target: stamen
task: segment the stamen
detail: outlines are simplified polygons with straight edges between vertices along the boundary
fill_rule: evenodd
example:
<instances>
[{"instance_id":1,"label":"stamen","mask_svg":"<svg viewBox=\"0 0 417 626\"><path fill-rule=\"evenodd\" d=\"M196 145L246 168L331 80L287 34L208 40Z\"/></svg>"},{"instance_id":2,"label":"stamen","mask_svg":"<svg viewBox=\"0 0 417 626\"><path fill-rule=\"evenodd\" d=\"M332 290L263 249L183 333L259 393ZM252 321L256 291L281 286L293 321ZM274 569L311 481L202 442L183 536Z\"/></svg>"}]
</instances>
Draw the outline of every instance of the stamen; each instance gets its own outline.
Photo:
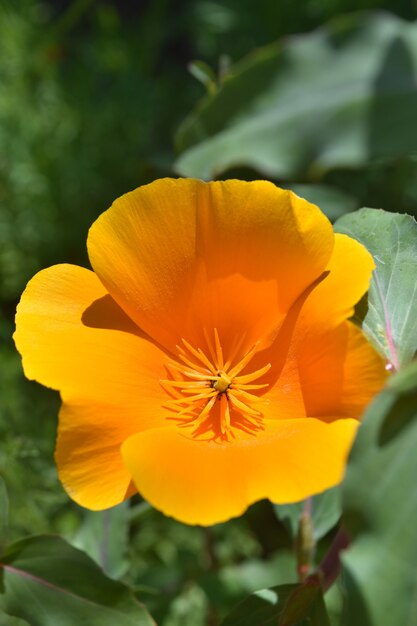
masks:
<instances>
[{"instance_id":1,"label":"stamen","mask_svg":"<svg viewBox=\"0 0 417 626\"><path fill-rule=\"evenodd\" d=\"M223 356L223 352L220 343L218 332L216 328L214 328L214 336L216 352L217 362L217 366L219 370L222 370L224 366Z\"/></svg>"},{"instance_id":2,"label":"stamen","mask_svg":"<svg viewBox=\"0 0 417 626\"><path fill-rule=\"evenodd\" d=\"M235 396L236 397L241 398L254 404L261 404L266 405L264 404L269 404L269 402L266 398L256 396L243 390L242 391L240 387L235 387L237 388L231 388L231 390Z\"/></svg>"},{"instance_id":3,"label":"stamen","mask_svg":"<svg viewBox=\"0 0 417 626\"><path fill-rule=\"evenodd\" d=\"M266 373L268 372L271 367L270 363L267 364L267 365L260 369L256 371L246 375L240 376L234 378L234 382L238 383L240 387L240 383L248 383L260 377Z\"/></svg>"},{"instance_id":4,"label":"stamen","mask_svg":"<svg viewBox=\"0 0 417 626\"><path fill-rule=\"evenodd\" d=\"M178 355L179 359L185 363L187 365L201 373L204 374L207 372L207 368L204 368L200 365L195 363L187 357L181 349L179 349L179 353Z\"/></svg>"},{"instance_id":5,"label":"stamen","mask_svg":"<svg viewBox=\"0 0 417 626\"><path fill-rule=\"evenodd\" d=\"M180 364L170 360L168 360L167 363L170 367L184 375L190 378L193 378L197 380L207 380L207 374L202 374L198 372L187 370L184 369L183 365Z\"/></svg>"},{"instance_id":6,"label":"stamen","mask_svg":"<svg viewBox=\"0 0 417 626\"><path fill-rule=\"evenodd\" d=\"M265 388L269 386L268 382L263 384L239 384L238 387L240 389L251 390L255 390ZM232 387L233 389L233 384Z\"/></svg>"},{"instance_id":7,"label":"stamen","mask_svg":"<svg viewBox=\"0 0 417 626\"><path fill-rule=\"evenodd\" d=\"M263 375L272 367L269 363L256 371L242 374L256 353L258 344L254 344L251 349L238 360L236 356L242 348L244 336L236 340L227 360L225 360L217 328L214 328L212 341L204 328L204 332L208 353L204 352L200 347L196 348L183 338L181 340L182 345L177 346L179 360L171 359L167 360L167 369L171 378L159 381L171 398L163 405L175 414L169 419L177 420L179 428L192 428L190 435L203 440L212 440L221 442L231 442L235 437L235 430L238 429L245 433L254 435L264 429L262 409L269 402L263 396L259 397L255 392L268 387L268 383L252 383Z\"/></svg>"},{"instance_id":8,"label":"stamen","mask_svg":"<svg viewBox=\"0 0 417 626\"><path fill-rule=\"evenodd\" d=\"M182 339L183 343L189 351L190 352L200 360L212 373L216 374L216 371L213 365L205 354L200 348L197 350L183 338Z\"/></svg>"},{"instance_id":9,"label":"stamen","mask_svg":"<svg viewBox=\"0 0 417 626\"><path fill-rule=\"evenodd\" d=\"M205 399L217 394L216 390L212 389L211 390L207 392L202 394L198 394L190 397L177 399L168 401L167 404L171 405L175 405L194 402L200 400Z\"/></svg>"},{"instance_id":10,"label":"stamen","mask_svg":"<svg viewBox=\"0 0 417 626\"><path fill-rule=\"evenodd\" d=\"M230 413L230 409L228 401L226 397L223 394L220 399L220 428L222 435L226 435L230 430L231 422Z\"/></svg>"},{"instance_id":11,"label":"stamen","mask_svg":"<svg viewBox=\"0 0 417 626\"><path fill-rule=\"evenodd\" d=\"M164 386L169 386L182 388L186 388L190 387L194 388L198 387L202 387L206 386L206 382L189 381L169 380L162 380L161 383Z\"/></svg>"},{"instance_id":12,"label":"stamen","mask_svg":"<svg viewBox=\"0 0 417 626\"><path fill-rule=\"evenodd\" d=\"M250 407L239 400L232 394L234 393L229 393L228 398L230 401L234 406L245 414L247 414L256 417L262 416L262 413L259 411Z\"/></svg>"},{"instance_id":13,"label":"stamen","mask_svg":"<svg viewBox=\"0 0 417 626\"><path fill-rule=\"evenodd\" d=\"M233 378L239 374L242 369L248 364L254 355L256 351L256 343L245 356L241 360L230 372L230 376Z\"/></svg>"},{"instance_id":14,"label":"stamen","mask_svg":"<svg viewBox=\"0 0 417 626\"><path fill-rule=\"evenodd\" d=\"M198 414L194 421L194 425L197 422L201 422L208 414L214 405L214 402L215 404L217 398L213 396L205 406L202 411Z\"/></svg>"}]
</instances>

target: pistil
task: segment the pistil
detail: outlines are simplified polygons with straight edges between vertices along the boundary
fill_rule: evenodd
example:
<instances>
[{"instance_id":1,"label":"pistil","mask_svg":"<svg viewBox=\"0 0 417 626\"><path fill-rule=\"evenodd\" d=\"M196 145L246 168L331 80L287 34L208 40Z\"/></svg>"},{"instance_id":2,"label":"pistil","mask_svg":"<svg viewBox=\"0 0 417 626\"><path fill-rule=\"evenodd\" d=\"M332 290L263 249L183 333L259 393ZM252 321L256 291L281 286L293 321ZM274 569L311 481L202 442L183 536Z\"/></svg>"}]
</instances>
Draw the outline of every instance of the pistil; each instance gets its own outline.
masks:
<instances>
[{"instance_id":1,"label":"pistil","mask_svg":"<svg viewBox=\"0 0 417 626\"><path fill-rule=\"evenodd\" d=\"M215 440L230 441L236 436L233 431L237 428L249 433L254 434L263 428L263 417L262 408L268 402L254 393L267 387L268 383L251 383L267 373L271 366L269 363L263 367L252 372L243 373L257 351L256 344L237 361L235 353L225 362L219 336L215 328L214 333L214 341L210 342L207 332L205 335L208 346L209 356L200 348L196 348L183 338L182 345L177 346L178 360L170 359L166 365L171 375L170 379L159 381L172 398L164 405L176 414L171 418L178 421L180 427L191 427L193 438L212 433Z\"/></svg>"}]
</instances>

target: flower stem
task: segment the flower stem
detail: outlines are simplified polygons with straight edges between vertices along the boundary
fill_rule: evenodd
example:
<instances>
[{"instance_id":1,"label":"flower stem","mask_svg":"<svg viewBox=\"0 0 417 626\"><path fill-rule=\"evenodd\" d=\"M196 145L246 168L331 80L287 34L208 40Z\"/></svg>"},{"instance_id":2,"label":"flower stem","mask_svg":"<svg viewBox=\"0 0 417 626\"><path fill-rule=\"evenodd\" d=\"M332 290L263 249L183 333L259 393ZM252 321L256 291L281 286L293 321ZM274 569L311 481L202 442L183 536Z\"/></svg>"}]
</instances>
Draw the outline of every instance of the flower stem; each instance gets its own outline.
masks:
<instances>
[{"instance_id":1,"label":"flower stem","mask_svg":"<svg viewBox=\"0 0 417 626\"><path fill-rule=\"evenodd\" d=\"M305 500L302 512L300 518L300 523L296 543L297 568L299 581L303 582L307 577L310 571L311 566L315 549L314 531L312 517L312 506L313 502L311 496Z\"/></svg>"},{"instance_id":2,"label":"flower stem","mask_svg":"<svg viewBox=\"0 0 417 626\"><path fill-rule=\"evenodd\" d=\"M350 542L350 538L346 530L341 527L335 537L327 553L324 557L319 566L317 572L321 580L321 585L324 593L330 588L337 578L340 571L341 564L340 563L340 553L347 548Z\"/></svg>"}]
</instances>

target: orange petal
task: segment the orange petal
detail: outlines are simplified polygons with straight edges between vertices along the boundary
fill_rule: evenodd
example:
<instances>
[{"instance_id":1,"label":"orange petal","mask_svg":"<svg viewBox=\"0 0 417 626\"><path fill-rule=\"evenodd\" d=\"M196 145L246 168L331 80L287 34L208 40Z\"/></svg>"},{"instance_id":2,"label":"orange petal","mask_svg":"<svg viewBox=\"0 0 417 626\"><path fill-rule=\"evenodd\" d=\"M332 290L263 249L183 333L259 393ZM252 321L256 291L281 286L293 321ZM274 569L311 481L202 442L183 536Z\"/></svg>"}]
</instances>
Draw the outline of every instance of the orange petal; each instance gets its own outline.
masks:
<instances>
[{"instance_id":1,"label":"orange petal","mask_svg":"<svg viewBox=\"0 0 417 626\"><path fill-rule=\"evenodd\" d=\"M367 341L359 328L348 321L337 328L326 333L305 338L296 348L300 380L307 414L315 416L340 415L359 418L368 404L384 385L387 377L383 360Z\"/></svg>"},{"instance_id":2,"label":"orange petal","mask_svg":"<svg viewBox=\"0 0 417 626\"><path fill-rule=\"evenodd\" d=\"M279 323L295 299L322 273L331 255L334 237L330 224L317 207L291 193L264 181L246 182L233 180L209 183L186 179L163 179L138 189L118 199L91 227L88 242L90 259L95 271L111 294L133 320L151 336L173 352L182 336L195 346L203 346L203 328L211 332L217 327L223 348L230 349L237 337L245 337L245 346L251 346Z\"/></svg>"},{"instance_id":3,"label":"orange petal","mask_svg":"<svg viewBox=\"0 0 417 626\"><path fill-rule=\"evenodd\" d=\"M124 422L123 409L117 406L103 405L96 403L73 403L69 405L64 403L61 408L55 457L59 477L64 487L72 499L82 506L94 510L99 510L115 506L133 493L130 487L131 477L121 457L120 448L128 433L133 434Z\"/></svg>"},{"instance_id":4,"label":"orange petal","mask_svg":"<svg viewBox=\"0 0 417 626\"><path fill-rule=\"evenodd\" d=\"M120 445L128 437L142 429L164 426L167 413L161 406L167 397L159 382L167 374L164 365L164 353L143 335L107 293L95 275L86 269L69 265L59 265L42 271L31 280L21 299L16 318L17 329L15 335L16 344L23 357L23 363L26 376L61 391L64 403L61 414L56 457L60 476L66 487L76 501L90 508L103 508L121 502L129 485L130 477L121 461Z\"/></svg>"},{"instance_id":5,"label":"orange petal","mask_svg":"<svg viewBox=\"0 0 417 626\"><path fill-rule=\"evenodd\" d=\"M272 367L262 381L270 384L266 394L270 403L268 414L276 419L305 415L316 416L347 416L359 418L370 400L384 385L386 374L383 361L367 341L359 329L344 320L353 313L354 305L368 289L374 264L371 256L363 246L347 236L336 234L333 254L327 268L330 274L311 291L302 296L287 316L273 344L265 350L257 354L253 362L253 367L259 367L261 363L270 362Z\"/></svg>"},{"instance_id":6,"label":"orange petal","mask_svg":"<svg viewBox=\"0 0 417 626\"><path fill-rule=\"evenodd\" d=\"M14 337L17 347L23 358L23 365L26 376L52 388L60 390L64 400L86 398L116 403L120 406L141 407L144 398L151 403L154 413L156 408L166 396L158 381L166 376L164 365L165 354L144 336L108 294L93 272L80 267L69 265L57 265L40 272L30 281L19 303L16 318L16 331ZM153 426L154 417L142 416L148 421L146 427Z\"/></svg>"},{"instance_id":7,"label":"orange petal","mask_svg":"<svg viewBox=\"0 0 417 626\"><path fill-rule=\"evenodd\" d=\"M148 431L132 436L123 444L122 453L127 466L139 491L145 499L166 514L186 523L206 525L217 523L242 514L249 505L265 497L276 503L295 502L337 484L342 479L346 459L358 424L357 420L343 419L328 424L313 418L303 419L266 422L266 429L261 435L238 439L230 444L222 444L192 440L180 435L175 428Z\"/></svg>"},{"instance_id":8,"label":"orange petal","mask_svg":"<svg viewBox=\"0 0 417 626\"><path fill-rule=\"evenodd\" d=\"M327 267L329 274L311 293L304 304L297 327L298 334L317 332L322 332L324 328L335 327L353 315L355 305L369 288L372 272L375 266L372 256L363 245L345 235L335 234L333 253Z\"/></svg>"}]
</instances>

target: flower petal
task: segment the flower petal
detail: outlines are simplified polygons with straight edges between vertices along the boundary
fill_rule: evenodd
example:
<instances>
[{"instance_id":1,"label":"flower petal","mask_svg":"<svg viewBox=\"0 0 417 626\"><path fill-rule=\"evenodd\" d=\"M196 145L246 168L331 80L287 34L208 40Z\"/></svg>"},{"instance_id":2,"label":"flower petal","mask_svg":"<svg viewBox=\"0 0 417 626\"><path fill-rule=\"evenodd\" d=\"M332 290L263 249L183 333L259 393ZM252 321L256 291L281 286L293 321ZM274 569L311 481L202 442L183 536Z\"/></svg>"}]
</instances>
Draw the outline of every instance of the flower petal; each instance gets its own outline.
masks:
<instances>
[{"instance_id":1,"label":"flower petal","mask_svg":"<svg viewBox=\"0 0 417 626\"><path fill-rule=\"evenodd\" d=\"M210 332L217 328L223 348L243 335L247 347L252 345L279 324L294 301L323 271L331 255L334 237L330 224L318 208L293 194L264 181L246 182L233 180L209 183L186 179L164 179L138 189L120 198L91 226L88 242L90 259L95 271L115 300L144 331L173 352L181 336L197 347L202 345L204 327Z\"/></svg>"},{"instance_id":2,"label":"flower petal","mask_svg":"<svg viewBox=\"0 0 417 626\"><path fill-rule=\"evenodd\" d=\"M174 428L148 431L132 436L123 444L122 453L127 466L141 495L157 508L166 514L186 523L208 525L220 522L241 514L251 504L263 498L279 503L294 502L335 485L342 479L346 459L358 424L357 420L343 419L328 424L313 418L267 422L265 431L260 435L239 439L230 444L222 444L192 440L183 436Z\"/></svg>"},{"instance_id":3,"label":"flower petal","mask_svg":"<svg viewBox=\"0 0 417 626\"><path fill-rule=\"evenodd\" d=\"M342 417L360 418L368 404L384 385L387 377L384 360L367 341L360 329L350 322L345 322L336 328L310 335L295 334L287 346L284 338L279 334L272 346L257 356L259 362L271 361L273 365L270 370L261 380L270 386L265 392L269 404L262 410L267 419L284 419L308 415L328 421Z\"/></svg>"},{"instance_id":4,"label":"flower petal","mask_svg":"<svg viewBox=\"0 0 417 626\"><path fill-rule=\"evenodd\" d=\"M61 391L64 402L60 415L56 454L59 476L72 498L80 504L92 509L106 508L121 502L129 492L130 476L122 460L119 448L125 439L143 429L163 426L168 412L162 406L168 397L158 381L166 376L164 365L165 354L145 337L108 294L93 272L73 265L59 265L40 272L30 281L18 307L15 338L17 347L22 354L26 376Z\"/></svg>"},{"instance_id":5,"label":"flower petal","mask_svg":"<svg viewBox=\"0 0 417 626\"><path fill-rule=\"evenodd\" d=\"M326 269L330 274L312 291L303 306L297 328L298 333L322 332L324 328L335 327L353 315L355 305L369 288L372 272L375 266L372 256L363 245L345 235L335 234L333 253Z\"/></svg>"},{"instance_id":6,"label":"flower petal","mask_svg":"<svg viewBox=\"0 0 417 626\"><path fill-rule=\"evenodd\" d=\"M384 361L368 342L360 329L350 322L346 322L337 328L321 335L315 335L305 339L297 346L297 358L306 411L309 415L323 417L327 415L342 415L359 418L371 400L383 387L387 377Z\"/></svg>"},{"instance_id":7,"label":"flower petal","mask_svg":"<svg viewBox=\"0 0 417 626\"><path fill-rule=\"evenodd\" d=\"M55 457L59 477L64 487L72 499L82 506L94 510L99 510L115 506L136 491L131 489L131 477L121 457L120 448L128 433L133 433L124 422L123 409L117 406L103 405L96 403L75 403L63 404L61 408Z\"/></svg>"},{"instance_id":8,"label":"flower petal","mask_svg":"<svg viewBox=\"0 0 417 626\"><path fill-rule=\"evenodd\" d=\"M354 305L367 290L374 265L372 257L362 245L344 235L336 234L335 239L335 249L326 270L330 273L311 290L305 293L290 310L273 343L265 350L257 354L253 362L255 368L269 361L273 367L260 381L270 385L265 393L269 401L268 416L277 419L307 415L320 417L331 416L346 416L359 418L372 397L382 388L387 376L383 361L356 326L345 321L353 313Z\"/></svg>"},{"instance_id":9,"label":"flower petal","mask_svg":"<svg viewBox=\"0 0 417 626\"><path fill-rule=\"evenodd\" d=\"M93 272L76 266L68 265L57 265L40 272L30 281L21 299L16 316L16 331L14 337L18 350L23 356L23 365L26 376L52 388L60 390L64 400L87 398L93 401L117 403L121 414L128 410L137 428L159 426L157 407L167 398L159 382L166 374L164 363L165 354L149 340L142 333L111 298Z\"/></svg>"}]
</instances>

